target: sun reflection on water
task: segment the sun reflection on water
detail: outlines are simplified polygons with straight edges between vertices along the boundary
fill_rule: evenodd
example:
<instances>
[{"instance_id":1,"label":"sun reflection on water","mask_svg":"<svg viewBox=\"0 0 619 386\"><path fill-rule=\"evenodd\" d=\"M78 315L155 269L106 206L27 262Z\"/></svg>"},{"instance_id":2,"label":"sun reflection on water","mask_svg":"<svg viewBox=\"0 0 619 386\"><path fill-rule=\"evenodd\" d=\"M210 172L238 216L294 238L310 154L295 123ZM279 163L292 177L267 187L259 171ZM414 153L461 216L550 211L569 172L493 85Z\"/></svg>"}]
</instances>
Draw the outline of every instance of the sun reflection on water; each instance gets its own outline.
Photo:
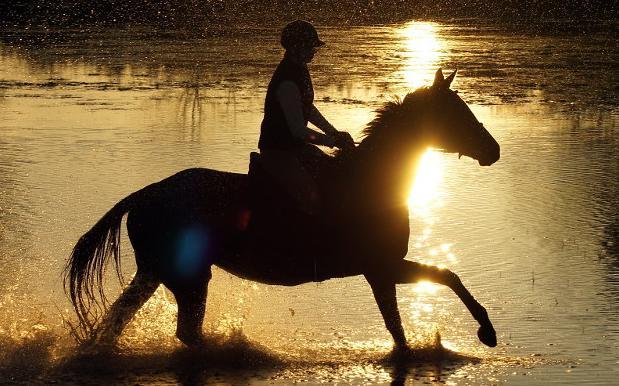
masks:
<instances>
[{"instance_id":1,"label":"sun reflection on water","mask_svg":"<svg viewBox=\"0 0 619 386\"><path fill-rule=\"evenodd\" d=\"M430 150L428 150L422 157L417 168L412 188L408 200L408 204L412 211L426 218L430 216L430 209L440 203L440 187L443 175L443 164L440 153Z\"/></svg>"},{"instance_id":2,"label":"sun reflection on water","mask_svg":"<svg viewBox=\"0 0 619 386\"><path fill-rule=\"evenodd\" d=\"M403 76L409 88L414 89L431 83L435 71L439 64L445 44L438 36L439 25L435 23L413 21L405 24L399 31L404 40L402 54L406 61L403 70ZM442 195L441 186L443 175L443 163L440 153L428 150L422 157L418 165L414 181L408 199L408 203L412 217L421 221L425 225L421 233L416 239L414 244L416 248L422 249L427 247L432 233L432 226L436 219L432 212L436 208L442 206ZM432 249L420 259L423 263L436 264L435 259L439 254L446 255L449 261L455 260L455 256L449 251L451 244L442 244L439 249ZM415 285L415 293L433 294L438 290L438 286L428 282L422 282Z\"/></svg>"},{"instance_id":3,"label":"sun reflection on water","mask_svg":"<svg viewBox=\"0 0 619 386\"><path fill-rule=\"evenodd\" d=\"M444 43L438 38L437 33L438 26L434 23L422 22L411 22L406 24L400 31L405 40L402 54L406 59L406 63L403 73L408 87L414 89L427 84L432 80L432 77L441 57L441 53L443 49Z\"/></svg>"},{"instance_id":4,"label":"sun reflection on water","mask_svg":"<svg viewBox=\"0 0 619 386\"><path fill-rule=\"evenodd\" d=\"M422 156L417 167L415 177L408 200L408 203L412 217L423 222L425 226L421 234L416 238L415 247L420 249L427 247L428 241L432 233L432 226L435 220L432 210L442 205L441 194L442 196L441 186L443 175L443 165L441 154L432 150L428 150ZM430 248L424 256L419 260L424 263L436 265L436 258L440 254L447 254L452 244L442 243L439 248ZM437 292L438 286L429 282L422 282L415 284L414 291L419 294L433 294Z\"/></svg>"},{"instance_id":5,"label":"sun reflection on water","mask_svg":"<svg viewBox=\"0 0 619 386\"><path fill-rule=\"evenodd\" d=\"M438 290L438 286L430 282L426 281L421 281L416 284L416 285L414 289L415 292L420 293L431 294L435 294Z\"/></svg>"}]
</instances>

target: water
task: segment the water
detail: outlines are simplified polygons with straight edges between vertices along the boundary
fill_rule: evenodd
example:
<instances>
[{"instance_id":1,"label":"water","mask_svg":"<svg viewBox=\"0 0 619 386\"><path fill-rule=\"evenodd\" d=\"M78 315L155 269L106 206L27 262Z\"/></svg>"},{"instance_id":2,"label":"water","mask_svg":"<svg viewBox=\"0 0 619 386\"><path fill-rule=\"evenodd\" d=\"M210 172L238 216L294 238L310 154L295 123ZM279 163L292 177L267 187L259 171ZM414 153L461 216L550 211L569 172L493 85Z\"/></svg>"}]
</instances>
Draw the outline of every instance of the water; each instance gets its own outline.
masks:
<instances>
[{"instance_id":1,"label":"water","mask_svg":"<svg viewBox=\"0 0 619 386\"><path fill-rule=\"evenodd\" d=\"M383 383L419 380L432 383L611 384L619 374L619 139L617 97L617 23L600 22L583 34L570 23L549 23L542 34L508 26L464 21L451 23L418 22L372 27L324 27L319 30L327 43L311 66L319 108L335 126L357 135L381 103L431 81L436 68L459 69L454 86L502 146L502 160L487 169L466 158L430 152L425 157L411 196L411 235L408 259L445 265L459 274L467 287L486 306L498 332L499 347L485 348L475 338L476 324L456 297L446 289L426 283L398 287L399 306L414 351L408 358L391 357L391 343L368 286L360 276L290 288L265 286L243 281L216 269L210 287L205 329L211 342L203 351L186 351L174 338L176 306L171 295L161 287L123 334L117 352L78 356L67 323L73 316L62 289L60 273L73 245L112 205L129 193L187 167L201 166L245 172L249 152L255 150L266 84L280 56L276 28L254 28L242 31L223 30L209 38L197 38L145 30L53 33L46 35L29 31L2 31L0 60L0 378L14 383L53 382L144 384L328 382L337 383ZM123 235L124 276L131 277L134 267L132 249ZM109 279L108 294L115 297L121 287Z\"/></svg>"}]
</instances>

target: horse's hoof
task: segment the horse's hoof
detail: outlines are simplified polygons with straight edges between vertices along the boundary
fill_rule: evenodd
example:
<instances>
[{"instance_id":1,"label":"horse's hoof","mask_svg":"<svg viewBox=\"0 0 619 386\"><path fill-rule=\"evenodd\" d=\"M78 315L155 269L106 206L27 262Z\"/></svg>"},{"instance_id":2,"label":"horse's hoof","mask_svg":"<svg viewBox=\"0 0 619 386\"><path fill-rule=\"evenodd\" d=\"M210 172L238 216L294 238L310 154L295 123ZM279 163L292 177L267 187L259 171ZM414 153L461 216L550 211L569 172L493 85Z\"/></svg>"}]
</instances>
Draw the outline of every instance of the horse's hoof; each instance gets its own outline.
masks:
<instances>
[{"instance_id":1,"label":"horse's hoof","mask_svg":"<svg viewBox=\"0 0 619 386\"><path fill-rule=\"evenodd\" d=\"M396 343L393 348L389 356L390 359L396 361L396 362L410 360L412 352L410 346L406 343Z\"/></svg>"},{"instance_id":2,"label":"horse's hoof","mask_svg":"<svg viewBox=\"0 0 619 386\"><path fill-rule=\"evenodd\" d=\"M90 339L80 343L76 351L78 355L88 356L112 354L116 352L117 348L113 341L99 341L94 339Z\"/></svg>"},{"instance_id":3,"label":"horse's hoof","mask_svg":"<svg viewBox=\"0 0 619 386\"><path fill-rule=\"evenodd\" d=\"M480 326L477 332L478 337L481 342L490 347L497 347L497 342L496 333L491 323L487 324Z\"/></svg>"},{"instance_id":4,"label":"horse's hoof","mask_svg":"<svg viewBox=\"0 0 619 386\"><path fill-rule=\"evenodd\" d=\"M204 347L206 340L203 334L186 334L188 335L181 334L177 334L177 338L188 348L193 349Z\"/></svg>"},{"instance_id":5,"label":"horse's hoof","mask_svg":"<svg viewBox=\"0 0 619 386\"><path fill-rule=\"evenodd\" d=\"M392 352L393 351L395 353L402 353L409 352L410 350L410 348L407 342L402 342L394 344Z\"/></svg>"}]
</instances>

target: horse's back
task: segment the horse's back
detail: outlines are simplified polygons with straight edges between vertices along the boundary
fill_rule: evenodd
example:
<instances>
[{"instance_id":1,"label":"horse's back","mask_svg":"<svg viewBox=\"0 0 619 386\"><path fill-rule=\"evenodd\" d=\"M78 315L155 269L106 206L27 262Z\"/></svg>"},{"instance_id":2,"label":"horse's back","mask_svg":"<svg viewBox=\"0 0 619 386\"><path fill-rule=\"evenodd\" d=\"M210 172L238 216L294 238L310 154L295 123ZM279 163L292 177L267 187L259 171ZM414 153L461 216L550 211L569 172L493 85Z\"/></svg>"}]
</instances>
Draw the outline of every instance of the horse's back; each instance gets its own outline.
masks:
<instances>
[{"instance_id":1,"label":"horse's back","mask_svg":"<svg viewBox=\"0 0 619 386\"><path fill-rule=\"evenodd\" d=\"M210 196L223 194L232 197L230 194L235 195L241 190L246 189L248 181L246 174L235 173L205 168L189 168L181 171L152 185L161 196L185 194L184 199L194 199L198 201L209 198Z\"/></svg>"},{"instance_id":2,"label":"horse's back","mask_svg":"<svg viewBox=\"0 0 619 386\"><path fill-rule=\"evenodd\" d=\"M219 235L227 225L234 220L230 218L246 207L247 175L203 168L191 168L179 172L156 183L150 185L143 189L138 200L129 212L128 220L129 235L140 233L144 237L151 238L160 236L171 230L185 229L194 225L217 230Z\"/></svg>"}]
</instances>

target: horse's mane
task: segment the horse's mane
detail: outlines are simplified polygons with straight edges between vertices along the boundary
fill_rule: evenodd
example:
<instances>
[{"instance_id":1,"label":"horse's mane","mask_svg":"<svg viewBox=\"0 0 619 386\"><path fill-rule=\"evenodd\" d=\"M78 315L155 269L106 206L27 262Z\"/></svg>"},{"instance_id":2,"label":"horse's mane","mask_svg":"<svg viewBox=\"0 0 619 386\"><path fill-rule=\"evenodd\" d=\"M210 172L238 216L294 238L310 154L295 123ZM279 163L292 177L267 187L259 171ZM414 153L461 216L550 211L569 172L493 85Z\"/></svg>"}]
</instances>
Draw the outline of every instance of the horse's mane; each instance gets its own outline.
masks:
<instances>
[{"instance_id":1,"label":"horse's mane","mask_svg":"<svg viewBox=\"0 0 619 386\"><path fill-rule=\"evenodd\" d=\"M427 97L430 91L430 87L421 87L412 92L407 94L404 98L396 97L392 100L385 103L375 111L376 115L372 121L370 121L362 131L362 139L361 143L358 147L365 147L386 137L390 137L397 141L397 136L394 132L399 130L404 124L410 125L421 110L421 101ZM341 157L345 158L347 154L354 153L354 151L344 151L338 150L335 154L336 157Z\"/></svg>"},{"instance_id":2,"label":"horse's mane","mask_svg":"<svg viewBox=\"0 0 619 386\"><path fill-rule=\"evenodd\" d=\"M409 93L403 98L395 97L394 100L386 102L383 106L377 109L375 118L366 125L362 132L364 140L370 139L373 137L385 135L393 129L400 127L404 123L410 123L415 117L419 110L415 108L420 100L426 97L429 92L429 87L420 87L413 92Z\"/></svg>"}]
</instances>

